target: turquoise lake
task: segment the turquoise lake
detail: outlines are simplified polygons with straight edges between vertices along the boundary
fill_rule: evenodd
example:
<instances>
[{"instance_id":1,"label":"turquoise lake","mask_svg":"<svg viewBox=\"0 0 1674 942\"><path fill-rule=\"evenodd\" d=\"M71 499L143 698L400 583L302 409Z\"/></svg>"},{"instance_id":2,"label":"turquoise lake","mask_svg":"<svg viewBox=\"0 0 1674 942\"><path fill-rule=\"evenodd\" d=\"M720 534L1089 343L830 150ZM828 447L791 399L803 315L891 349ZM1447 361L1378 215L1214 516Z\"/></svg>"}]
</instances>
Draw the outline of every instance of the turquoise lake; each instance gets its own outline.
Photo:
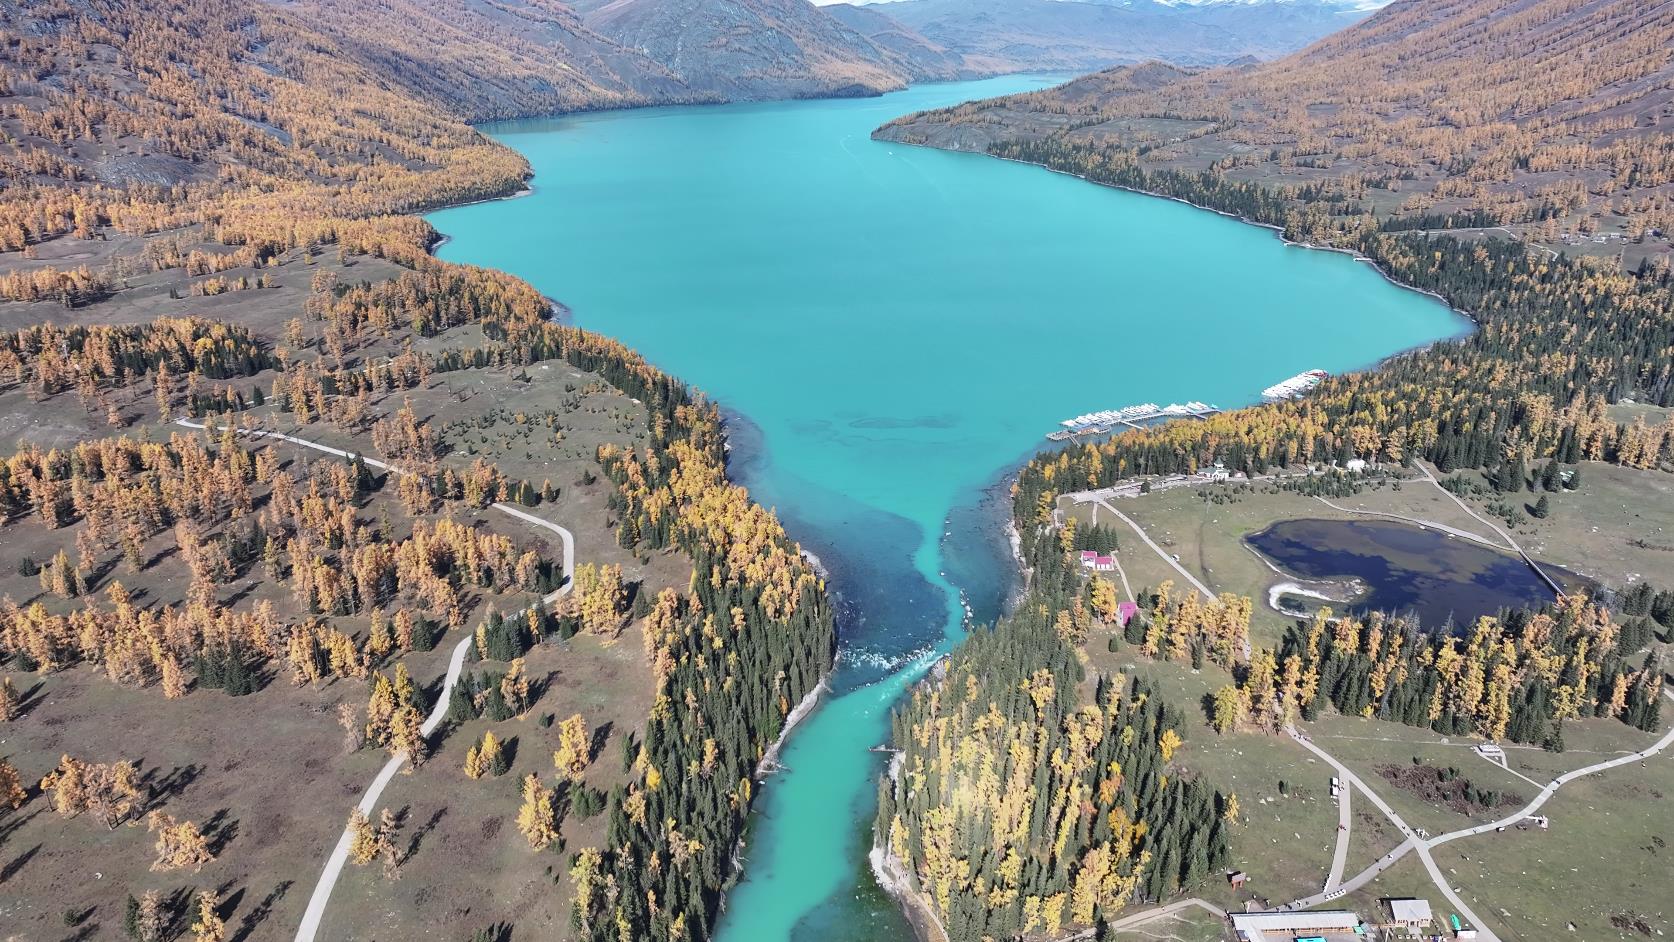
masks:
<instances>
[{"instance_id":1,"label":"turquoise lake","mask_svg":"<svg viewBox=\"0 0 1674 942\"><path fill-rule=\"evenodd\" d=\"M1351 257L1285 246L1272 232L1169 201L1107 189L1038 168L869 140L871 130L903 113L1049 85L1040 77L922 86L874 99L649 109L495 125L487 131L528 157L536 173L532 195L433 213L430 221L449 238L439 256L514 272L569 308L577 324L617 337L718 400L730 413L734 473L829 570L838 598L842 648L831 697L790 737L782 771L763 785L739 883L718 932L728 942L907 939L911 929L866 869L875 791L891 703L962 634L966 618L993 619L1017 581L1001 528L1007 515L1004 476L1039 448L1059 420L1093 410L1198 399L1228 407L1255 401L1261 388L1305 369L1356 370L1395 352L1467 332L1470 324L1430 298L1397 288Z\"/></svg>"}]
</instances>

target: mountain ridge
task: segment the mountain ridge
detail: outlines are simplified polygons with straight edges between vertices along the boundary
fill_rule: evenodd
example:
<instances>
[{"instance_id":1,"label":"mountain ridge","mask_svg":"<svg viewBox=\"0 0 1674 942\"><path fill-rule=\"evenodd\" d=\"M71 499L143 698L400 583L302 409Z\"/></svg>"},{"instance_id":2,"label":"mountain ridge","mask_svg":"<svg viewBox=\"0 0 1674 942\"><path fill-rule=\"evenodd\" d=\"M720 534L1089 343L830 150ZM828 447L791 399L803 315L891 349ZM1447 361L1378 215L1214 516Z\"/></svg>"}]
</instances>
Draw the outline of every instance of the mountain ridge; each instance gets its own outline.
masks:
<instances>
[{"instance_id":1,"label":"mountain ridge","mask_svg":"<svg viewBox=\"0 0 1674 942\"><path fill-rule=\"evenodd\" d=\"M884 138L971 150L1024 149L1066 160L1185 174L1208 174L1232 186L1254 184L1289 202L1327 202L1398 227L1502 227L1550 245L1607 230L1637 238L1674 228L1674 5L1646 6L1590 0L1397 0L1361 23L1275 62L1191 73L1119 66L1052 89L908 116L879 129Z\"/></svg>"}]
</instances>

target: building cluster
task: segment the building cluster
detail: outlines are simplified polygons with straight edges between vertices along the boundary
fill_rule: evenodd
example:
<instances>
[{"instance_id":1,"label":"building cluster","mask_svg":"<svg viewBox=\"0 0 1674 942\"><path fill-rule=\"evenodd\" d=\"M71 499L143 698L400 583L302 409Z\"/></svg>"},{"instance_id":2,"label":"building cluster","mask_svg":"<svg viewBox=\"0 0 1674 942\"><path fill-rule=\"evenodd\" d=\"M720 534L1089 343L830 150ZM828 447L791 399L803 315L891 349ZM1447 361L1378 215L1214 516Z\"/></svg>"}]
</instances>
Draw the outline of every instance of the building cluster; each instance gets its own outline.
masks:
<instances>
[{"instance_id":1,"label":"building cluster","mask_svg":"<svg viewBox=\"0 0 1674 942\"><path fill-rule=\"evenodd\" d=\"M1435 916L1427 899L1391 898L1383 901L1386 912L1383 921L1369 924L1352 910L1269 911L1231 914L1228 918L1236 938L1241 942L1332 942L1344 939L1364 939L1374 930L1381 930L1384 938L1441 938L1428 934L1435 923ZM1454 939L1471 940L1478 934L1455 914L1450 916L1448 927ZM1242 885L1244 874L1236 873L1228 878L1238 878L1234 885Z\"/></svg>"}]
</instances>

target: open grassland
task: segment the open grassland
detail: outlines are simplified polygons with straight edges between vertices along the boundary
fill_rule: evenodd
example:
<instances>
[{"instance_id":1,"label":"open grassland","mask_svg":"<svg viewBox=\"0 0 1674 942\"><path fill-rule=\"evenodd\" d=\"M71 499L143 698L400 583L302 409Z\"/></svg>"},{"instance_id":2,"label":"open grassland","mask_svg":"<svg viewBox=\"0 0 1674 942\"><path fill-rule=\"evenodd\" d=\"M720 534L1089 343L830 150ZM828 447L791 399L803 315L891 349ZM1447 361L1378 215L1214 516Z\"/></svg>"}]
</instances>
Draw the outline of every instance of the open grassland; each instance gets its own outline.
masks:
<instances>
[{"instance_id":1,"label":"open grassland","mask_svg":"<svg viewBox=\"0 0 1674 942\"><path fill-rule=\"evenodd\" d=\"M1435 835L1501 818L1515 808L1510 804L1487 807L1478 802L1442 803L1390 781L1381 770L1394 769L1403 772L1423 766L1441 770L1456 769L1460 778L1479 789L1496 792L1502 801L1516 795L1519 805L1533 798L1539 789L1471 751L1472 740L1461 738L1447 740L1430 731L1383 722L1331 715L1307 725L1308 736L1351 769L1411 825ZM1370 803L1360 800L1356 806Z\"/></svg>"},{"instance_id":2,"label":"open grassland","mask_svg":"<svg viewBox=\"0 0 1674 942\"><path fill-rule=\"evenodd\" d=\"M99 763L127 759L138 762L151 807L200 824L218 858L200 872L152 873L154 836L138 823L107 829L88 814L65 820L39 798L0 819L5 848L0 856L5 892L0 895L0 919L10 938L45 939L69 935L62 915L73 911L96 938L121 938L126 896L150 890L189 895L201 887L218 887L234 905L228 926L241 938L278 939L299 919L322 853L334 842L349 808L385 757L374 749L346 755L333 713L338 703L364 701L363 684L343 680L317 688L291 686L282 680L251 696L232 698L211 690L164 703L158 691L124 689L88 668L37 677L6 671L27 695L24 715L0 728L0 752L29 779L46 774L65 752ZM426 684L441 670L438 657L414 658L414 679Z\"/></svg>"},{"instance_id":3,"label":"open grassland","mask_svg":"<svg viewBox=\"0 0 1674 942\"><path fill-rule=\"evenodd\" d=\"M530 673L540 679L542 697L526 717L494 722L482 718L454 728L423 767L393 781L383 801L405 820L406 856L399 879L387 880L376 863L345 871L318 937L323 940L354 940L370 937L449 940L464 938L486 926L505 922L539 939L567 936L573 887L564 876L572 851L604 844L606 815L599 810L585 816L575 808L576 789L584 787L607 793L626 778L623 760L629 742L640 742L651 703L650 678L643 663L640 632L635 627L610 644L585 635L535 648L528 656ZM532 774L552 785L559 722L576 713L586 718L595 757L579 785L563 786L559 841L543 851L533 851L515 827L524 776ZM511 766L505 774L472 780L462 770L467 750L491 729L506 746ZM475 664L466 669L503 671L504 665Z\"/></svg>"},{"instance_id":4,"label":"open grassland","mask_svg":"<svg viewBox=\"0 0 1674 942\"><path fill-rule=\"evenodd\" d=\"M199 688L166 700L155 683L138 689L113 683L99 667L79 666L38 675L10 662L2 672L23 696L21 715L0 727L0 753L31 787L67 753L92 762L136 761L146 799L134 822L109 830L86 815L62 819L38 793L20 810L0 817L0 937L110 939L121 936L128 896L156 890L168 901L176 933L189 934L191 895L216 890L233 939L289 938L353 804L387 758L379 747L348 748L337 711L365 712L369 683L342 675L296 686L282 661L259 668L258 689L245 697ZM603 794L629 777L621 762L630 736L637 742L650 708L651 683L637 622L611 643L586 634L536 645L525 660L537 699L522 719L475 720L432 736L429 761L393 782L382 801L400 820L400 878L387 879L379 862L347 869L321 927L321 939L458 939L500 922L553 939L570 935L568 853L604 843L605 814L575 810L577 790L559 786L559 842L536 853L515 827L521 778L532 772L552 787L559 722L578 713L594 738L584 785ZM618 566L641 615L656 592L689 584L691 565L681 554L624 550L606 502L613 488L594 457L600 444L639 447L646 442L646 408L594 374L557 360L521 367L486 366L436 372L409 389L375 391L353 421L299 421L266 392L282 374L273 368L215 384L243 396L246 410L197 417L215 429L230 422L381 458L372 429L405 409L434 432L440 467L464 476L479 459L546 494L530 511L574 532L580 563ZM253 286L203 297L180 266L153 271L139 262L142 241L119 236L103 241L58 240L40 245L37 260L5 255L5 266L88 264L128 272L110 297L86 309L41 302L0 304L0 330L34 325L145 324L162 315L196 315L239 324L292 362L376 364L409 348L431 355L480 349L490 342L476 323L419 336L400 330L340 349L322 321L300 315L320 284L387 280L405 270L377 257L290 251L257 271L233 268L216 277ZM60 614L99 604L119 581L142 610L190 601L194 574L169 527L150 532L129 559L109 547L96 551L75 599L49 592L32 570L61 552L77 560L79 521L55 529L31 512L6 521L0 596ZM138 381L85 396L71 390L45 395L28 383L0 382L0 441L8 448L68 448L80 441L117 435L160 443L182 435L216 450L221 435L179 426L181 389L166 416L151 381ZM397 498L399 476L379 471L350 505L357 525L397 542L444 520L503 537L549 561L562 557L555 534L457 499L414 514ZM537 602L541 592L465 590L460 596L463 626L438 625L420 648L374 661L385 674L404 664L428 702L436 699L450 650L491 609L511 613ZM259 558L239 560L215 588L215 603L243 611L265 602L287 617L308 615L288 579ZM153 808L200 825L216 857L199 872L152 872L155 839L137 819ZM343 461L303 446L251 437L240 442L306 488ZM465 752L490 729L507 744L509 772L472 781L463 771ZM256 485L251 515L204 524L203 540L235 539L274 500L265 485ZM370 616L358 611L310 616L366 646ZM468 664L467 671L502 675L506 663ZM182 233L181 251L216 251Z\"/></svg>"},{"instance_id":5,"label":"open grassland","mask_svg":"<svg viewBox=\"0 0 1674 942\"><path fill-rule=\"evenodd\" d=\"M1594 462L1580 464L1582 480L1578 490L1549 493L1550 515L1542 520L1525 514L1514 535L1531 554L1617 589L1647 579L1662 587L1674 582L1674 477L1665 472L1634 469ZM1471 503L1485 514L1487 505L1499 500L1521 507L1535 503L1544 492L1525 492L1521 494L1471 497Z\"/></svg>"},{"instance_id":6,"label":"open grassland","mask_svg":"<svg viewBox=\"0 0 1674 942\"><path fill-rule=\"evenodd\" d=\"M1573 781L1558 792L1542 810L1551 818L1551 828L1495 832L1446 844L1433 851L1439 867L1462 891L1484 919L1493 919L1502 938L1510 942L1544 942L1551 939L1630 940L1662 937L1674 932L1674 849L1674 761L1665 752L1646 761Z\"/></svg>"},{"instance_id":7,"label":"open grassland","mask_svg":"<svg viewBox=\"0 0 1674 942\"><path fill-rule=\"evenodd\" d=\"M1192 906L1170 912L1131 928L1113 931L1107 938L1121 942L1222 942L1228 937L1226 921L1196 906Z\"/></svg>"}]
</instances>

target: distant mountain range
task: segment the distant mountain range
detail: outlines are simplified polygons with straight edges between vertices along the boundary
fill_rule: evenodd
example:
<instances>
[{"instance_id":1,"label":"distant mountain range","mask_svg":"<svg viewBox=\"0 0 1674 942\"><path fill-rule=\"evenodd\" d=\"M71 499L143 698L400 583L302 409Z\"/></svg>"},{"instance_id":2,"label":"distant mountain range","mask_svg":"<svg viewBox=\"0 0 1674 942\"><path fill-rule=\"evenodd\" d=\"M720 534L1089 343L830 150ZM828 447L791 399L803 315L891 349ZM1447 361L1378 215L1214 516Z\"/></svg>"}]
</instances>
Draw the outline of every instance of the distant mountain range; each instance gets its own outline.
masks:
<instances>
[{"instance_id":1,"label":"distant mountain range","mask_svg":"<svg viewBox=\"0 0 1674 942\"><path fill-rule=\"evenodd\" d=\"M1356 0L1038 0L901 0L873 5L935 44L963 57L971 69L994 72L1037 70L1086 71L1156 59L1187 66L1218 65L1246 56L1264 59L1286 54L1364 18L1369 11Z\"/></svg>"},{"instance_id":2,"label":"distant mountain range","mask_svg":"<svg viewBox=\"0 0 1674 942\"><path fill-rule=\"evenodd\" d=\"M802 0L396 0L266 0L274 6L298 12L341 45L341 53L412 92L474 120L639 104L878 94L913 82L956 79L1023 71L1085 71L1155 59L1186 66L1219 65L1247 57L1266 59L1287 53L1360 19L1379 0L902 0L886 3L818 6Z\"/></svg>"}]
</instances>

